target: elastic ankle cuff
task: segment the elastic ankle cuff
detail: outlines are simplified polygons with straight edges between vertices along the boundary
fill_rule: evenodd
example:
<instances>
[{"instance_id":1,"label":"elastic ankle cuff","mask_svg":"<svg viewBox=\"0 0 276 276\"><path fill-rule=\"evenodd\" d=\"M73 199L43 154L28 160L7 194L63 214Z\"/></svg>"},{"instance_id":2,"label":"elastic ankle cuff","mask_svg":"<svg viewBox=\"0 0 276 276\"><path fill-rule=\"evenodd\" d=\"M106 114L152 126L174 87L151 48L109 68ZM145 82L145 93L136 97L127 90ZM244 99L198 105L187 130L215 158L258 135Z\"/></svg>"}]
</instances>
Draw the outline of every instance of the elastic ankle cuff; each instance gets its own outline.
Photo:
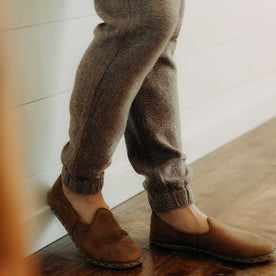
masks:
<instances>
[{"instance_id":1,"label":"elastic ankle cuff","mask_svg":"<svg viewBox=\"0 0 276 276\"><path fill-rule=\"evenodd\" d=\"M67 169L64 165L62 168L61 176L61 180L63 184L64 185L68 188L74 192L82 194L94 194L99 192L102 190L104 179L104 173L102 174L100 178L96 178L84 177L78 178L77 180L72 178Z\"/></svg>"},{"instance_id":2,"label":"elastic ankle cuff","mask_svg":"<svg viewBox=\"0 0 276 276\"><path fill-rule=\"evenodd\" d=\"M189 184L188 184L182 189L169 192L159 193L150 193L147 189L147 194L149 201L149 203L153 211L160 212L164 212L169 210L178 208L191 205L191 204L195 202L194 199L193 193Z\"/></svg>"}]
</instances>

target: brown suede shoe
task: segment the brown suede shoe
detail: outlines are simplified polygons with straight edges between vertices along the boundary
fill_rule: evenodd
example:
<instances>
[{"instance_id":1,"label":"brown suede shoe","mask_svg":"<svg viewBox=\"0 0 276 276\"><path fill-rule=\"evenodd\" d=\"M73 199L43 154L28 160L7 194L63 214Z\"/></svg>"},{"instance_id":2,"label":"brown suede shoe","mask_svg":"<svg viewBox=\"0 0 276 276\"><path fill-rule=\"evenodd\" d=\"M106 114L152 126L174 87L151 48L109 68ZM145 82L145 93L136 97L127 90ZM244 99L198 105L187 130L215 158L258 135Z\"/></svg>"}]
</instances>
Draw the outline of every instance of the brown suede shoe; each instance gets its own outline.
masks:
<instances>
[{"instance_id":1,"label":"brown suede shoe","mask_svg":"<svg viewBox=\"0 0 276 276\"><path fill-rule=\"evenodd\" d=\"M164 221L153 212L152 212L150 228L150 243L161 247L178 250L186 250L206 253L222 259L229 260L234 262L249 263L257 263L267 261L273 259L275 256L275 245L269 241L256 234L242 230L240 230L224 224L213 218L209 217L207 219L210 227L208 233L198 234L190 234L178 230Z\"/></svg>"},{"instance_id":2,"label":"brown suede shoe","mask_svg":"<svg viewBox=\"0 0 276 276\"><path fill-rule=\"evenodd\" d=\"M47 195L47 200L51 208L64 226L76 246L88 261L98 266L115 269L120 269L133 267L138 265L142 262L142 257L140 249L136 243L132 239L125 230L122 229L114 217L112 212L106 208L100 208L96 210L92 223L90 224L83 222L63 193L61 178L60 174L53 186L49 191Z\"/></svg>"}]
</instances>

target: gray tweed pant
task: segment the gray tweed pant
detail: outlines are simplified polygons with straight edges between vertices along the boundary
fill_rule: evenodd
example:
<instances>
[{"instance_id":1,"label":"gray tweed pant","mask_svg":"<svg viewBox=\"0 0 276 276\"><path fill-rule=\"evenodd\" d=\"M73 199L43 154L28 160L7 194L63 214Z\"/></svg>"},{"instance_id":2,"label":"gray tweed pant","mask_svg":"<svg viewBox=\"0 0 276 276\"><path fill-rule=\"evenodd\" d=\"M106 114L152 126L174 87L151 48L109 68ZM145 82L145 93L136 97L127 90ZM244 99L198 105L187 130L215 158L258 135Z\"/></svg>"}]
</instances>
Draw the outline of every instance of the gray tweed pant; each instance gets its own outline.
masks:
<instances>
[{"instance_id":1,"label":"gray tweed pant","mask_svg":"<svg viewBox=\"0 0 276 276\"><path fill-rule=\"evenodd\" d=\"M62 170L61 177L63 184L73 191L84 194L91 194L99 192L103 188L105 170L111 163L112 156L123 134L125 139L129 161L137 173L145 176L143 186L147 192L149 203L153 210L161 212L189 205L194 202L193 194L190 185L193 170L185 163L186 157L182 151L176 65L173 58L177 40L182 23L184 8L184 0L94 0L95 11L103 21L94 28L94 37L84 54L77 68L73 90L71 95L69 108L70 114L69 140L64 146L61 153Z\"/></svg>"}]
</instances>

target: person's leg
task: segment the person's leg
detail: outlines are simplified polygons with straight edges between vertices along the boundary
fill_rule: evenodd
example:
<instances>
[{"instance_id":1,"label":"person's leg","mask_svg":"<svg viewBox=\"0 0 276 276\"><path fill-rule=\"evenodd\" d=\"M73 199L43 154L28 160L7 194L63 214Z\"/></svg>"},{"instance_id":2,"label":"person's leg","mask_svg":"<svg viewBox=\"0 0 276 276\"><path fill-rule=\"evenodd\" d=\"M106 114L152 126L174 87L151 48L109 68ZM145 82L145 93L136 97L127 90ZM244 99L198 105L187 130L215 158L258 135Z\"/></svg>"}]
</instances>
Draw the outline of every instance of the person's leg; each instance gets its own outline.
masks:
<instances>
[{"instance_id":1,"label":"person's leg","mask_svg":"<svg viewBox=\"0 0 276 276\"><path fill-rule=\"evenodd\" d=\"M185 162L186 157L182 151L181 144L180 117L178 102L176 66L173 60L173 55L182 22L184 7L184 1L182 1L178 25L165 49L144 81L142 87L132 103L125 132L125 138L129 159L136 172L146 176L143 185L147 193L152 212L150 224L150 243L164 248L188 250L203 252L228 260L248 263L261 262L273 259L275 255L275 244L253 233L233 228L205 215L195 204L190 185L192 170Z\"/></svg>"},{"instance_id":2,"label":"person's leg","mask_svg":"<svg viewBox=\"0 0 276 276\"><path fill-rule=\"evenodd\" d=\"M147 192L148 197L151 208L163 218L167 221L181 229L197 232L203 232L208 230L207 216L205 215L195 206L193 194L189 183L192 177L192 170L190 166L185 163L186 157L182 150L179 104L178 100L177 83L177 69L173 57L175 50L178 36L182 25L185 6L184 0L182 0L178 18L178 22L169 42L152 69L146 77L140 90L134 99L131 107L124 135L129 159L136 172L145 176L144 187Z\"/></svg>"},{"instance_id":3,"label":"person's leg","mask_svg":"<svg viewBox=\"0 0 276 276\"><path fill-rule=\"evenodd\" d=\"M133 100L139 91L144 80L165 48L176 27L182 0L111 0L94 0L96 13L105 21L95 27L93 40L85 52L77 69L74 85L70 101L70 122L69 133L70 139L63 148L61 154L62 168L61 177L64 189L74 206L81 212L91 210L93 201L88 200L98 195L101 206L105 204L101 195L104 178L104 171L111 163L112 156L124 132L127 122L128 114ZM93 216L93 210L86 216L87 220Z\"/></svg>"},{"instance_id":4,"label":"person's leg","mask_svg":"<svg viewBox=\"0 0 276 276\"><path fill-rule=\"evenodd\" d=\"M186 157L181 148L181 136L179 106L177 88L177 69L173 57L182 21L184 6L184 0L182 0L179 14L178 25L165 48L152 69L146 77L140 90L134 99L130 110L127 124L124 135L129 159L136 172L146 176L143 185L148 194L149 202L153 210L158 211L165 211L182 206L187 206L194 202L192 192L189 183L192 177L192 168L185 163Z\"/></svg>"}]
</instances>

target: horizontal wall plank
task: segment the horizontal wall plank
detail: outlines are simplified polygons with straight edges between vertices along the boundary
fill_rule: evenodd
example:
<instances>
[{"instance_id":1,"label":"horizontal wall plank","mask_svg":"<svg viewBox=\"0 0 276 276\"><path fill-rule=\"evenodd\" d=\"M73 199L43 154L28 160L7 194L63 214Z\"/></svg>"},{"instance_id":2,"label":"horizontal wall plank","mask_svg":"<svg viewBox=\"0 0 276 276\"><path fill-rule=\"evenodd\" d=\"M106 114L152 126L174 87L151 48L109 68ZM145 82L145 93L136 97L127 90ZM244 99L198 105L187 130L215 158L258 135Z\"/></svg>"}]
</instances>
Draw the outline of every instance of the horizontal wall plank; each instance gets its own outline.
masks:
<instances>
[{"instance_id":1,"label":"horizontal wall plank","mask_svg":"<svg viewBox=\"0 0 276 276\"><path fill-rule=\"evenodd\" d=\"M4 90L13 92L14 96L12 102L8 105L13 106L23 104L71 90L73 86L76 69L84 52L91 41L93 37L93 29L98 19L93 16L89 17L37 26L10 32L4 32L2 44L4 61L6 65L6 69L4 73L14 75L17 82L15 86L9 82L3 82Z\"/></svg>"},{"instance_id":2,"label":"horizontal wall plank","mask_svg":"<svg viewBox=\"0 0 276 276\"><path fill-rule=\"evenodd\" d=\"M179 89L182 101L181 105L185 108L195 105L224 93L233 89L252 80L263 77L276 69L276 25L264 31L252 34L245 37L222 44L203 50L195 52L176 58L176 61L178 69Z\"/></svg>"},{"instance_id":3,"label":"horizontal wall plank","mask_svg":"<svg viewBox=\"0 0 276 276\"><path fill-rule=\"evenodd\" d=\"M185 108L181 105L181 121L183 149L188 158L188 162L193 162L221 146L276 116L276 71L270 74L252 81L225 93L196 105L189 108Z\"/></svg>"},{"instance_id":4,"label":"horizontal wall plank","mask_svg":"<svg viewBox=\"0 0 276 276\"><path fill-rule=\"evenodd\" d=\"M276 3L272 0L265 0L261 1L255 0L232 0L231 2L218 0L209 0L211 1L199 0L195 1L189 0L185 0L185 13L183 27L184 40L189 43L189 48L186 42L183 45L184 49L190 50L198 48L202 42L211 44L217 43L219 39L223 41L252 32L271 24L275 24L274 12ZM93 0L81 0L77 1L71 0L62 0L58 1L50 0L46 1L40 0L27 0L23 1L13 0L3 0L2 3L7 11L0 25L0 30L4 30L42 24L46 24L50 22L66 20L73 18L96 14L94 7Z\"/></svg>"},{"instance_id":5,"label":"horizontal wall plank","mask_svg":"<svg viewBox=\"0 0 276 276\"><path fill-rule=\"evenodd\" d=\"M233 0L229 1L213 0L208 1L202 0L192 1L194 0L185 1L185 6L183 22L180 34L178 40L178 45L176 51L178 55L184 54L189 52L207 48L213 45L239 38L252 33L264 30L270 26L276 24L275 12L276 6L276 2L272 0L266 0L262 1L254 0Z\"/></svg>"},{"instance_id":6,"label":"horizontal wall plank","mask_svg":"<svg viewBox=\"0 0 276 276\"><path fill-rule=\"evenodd\" d=\"M254 33L245 37L225 43L209 48L184 55L175 57L178 69L179 85L181 93L185 93L185 106L187 107L213 97L237 86L245 82L263 75L276 69L276 53L274 49L276 48L276 28L272 27L262 32ZM91 18L78 20L80 24L78 28L71 22L62 23L66 26L66 32L63 32L64 38L58 43L55 39L51 40L51 36L57 37L57 32L54 32L54 26L47 28L47 32L37 32L39 38L36 45L29 41L21 45L16 44L15 41L20 38L13 37L13 42L6 43L7 55L10 54L12 58L7 68L7 72L14 72L18 78L19 84L14 97L13 101L9 106L15 106L62 93L67 91L69 93L73 85L76 69L83 53L92 38L82 40L80 49L80 42L76 43L77 39L72 39L72 29L77 37L80 26L88 26L82 21L91 21ZM12 87L14 83L5 83L6 91L13 91ZM26 64L28 65L22 73L19 69L20 65ZM29 54L22 55L21 47ZM29 37L34 33L28 33ZM85 37L81 35L79 39ZM47 37L46 41L43 38Z\"/></svg>"},{"instance_id":7,"label":"horizontal wall plank","mask_svg":"<svg viewBox=\"0 0 276 276\"><path fill-rule=\"evenodd\" d=\"M60 1L50 0L45 1L43 0L26 0L22 1L14 0L2 0L0 5L4 5L6 13L2 15L4 16L1 20L0 30L10 30L18 28L25 28L31 26L42 24L46 24L52 22L65 20L67 19L91 15L95 13L94 9L93 0L80 0L76 1L72 0L58 0Z\"/></svg>"}]
</instances>

